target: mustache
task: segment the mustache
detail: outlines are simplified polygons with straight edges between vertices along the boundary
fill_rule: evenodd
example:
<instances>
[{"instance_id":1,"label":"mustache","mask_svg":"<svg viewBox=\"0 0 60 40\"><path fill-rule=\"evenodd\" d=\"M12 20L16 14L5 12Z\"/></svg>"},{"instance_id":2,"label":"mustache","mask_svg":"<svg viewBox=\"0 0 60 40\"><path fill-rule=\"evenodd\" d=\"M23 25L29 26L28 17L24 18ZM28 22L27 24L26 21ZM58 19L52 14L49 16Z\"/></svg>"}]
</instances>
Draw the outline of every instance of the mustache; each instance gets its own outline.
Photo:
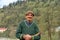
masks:
<instances>
[{"instance_id":1,"label":"mustache","mask_svg":"<svg viewBox=\"0 0 60 40\"><path fill-rule=\"evenodd\" d=\"M29 17L27 18L31 18L33 17Z\"/></svg>"}]
</instances>

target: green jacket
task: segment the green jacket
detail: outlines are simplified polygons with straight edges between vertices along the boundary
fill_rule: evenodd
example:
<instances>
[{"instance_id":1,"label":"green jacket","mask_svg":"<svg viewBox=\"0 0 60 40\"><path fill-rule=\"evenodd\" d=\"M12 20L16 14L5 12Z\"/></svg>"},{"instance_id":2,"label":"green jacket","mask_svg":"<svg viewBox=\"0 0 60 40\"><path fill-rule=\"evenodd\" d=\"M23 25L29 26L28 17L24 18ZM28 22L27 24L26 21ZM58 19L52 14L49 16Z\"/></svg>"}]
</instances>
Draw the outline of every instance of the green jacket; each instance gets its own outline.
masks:
<instances>
[{"instance_id":1,"label":"green jacket","mask_svg":"<svg viewBox=\"0 0 60 40\"><path fill-rule=\"evenodd\" d=\"M36 24L33 22L32 23L30 26L27 25L25 21L22 21L19 25L19 26L16 32L16 37L21 40L25 40L23 39L23 35L27 34L32 35L34 35L38 33L39 32L40 32ZM35 35L37 36L32 36L32 40L40 40L40 35Z\"/></svg>"}]
</instances>

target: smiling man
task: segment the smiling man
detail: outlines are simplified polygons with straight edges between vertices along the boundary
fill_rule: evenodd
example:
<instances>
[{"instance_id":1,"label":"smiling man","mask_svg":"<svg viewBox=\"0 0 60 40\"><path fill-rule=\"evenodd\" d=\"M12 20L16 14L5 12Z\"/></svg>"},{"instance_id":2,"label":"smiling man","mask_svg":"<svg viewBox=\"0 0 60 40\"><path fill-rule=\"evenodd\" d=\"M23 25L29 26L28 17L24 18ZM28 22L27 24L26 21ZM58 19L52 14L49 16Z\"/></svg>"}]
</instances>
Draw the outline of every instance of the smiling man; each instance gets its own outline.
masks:
<instances>
[{"instance_id":1,"label":"smiling man","mask_svg":"<svg viewBox=\"0 0 60 40\"><path fill-rule=\"evenodd\" d=\"M34 15L32 11L28 11L25 15L26 20L24 20L20 23L18 28L16 32L16 37L21 40L40 40L40 32L38 27L34 21L33 22Z\"/></svg>"}]
</instances>

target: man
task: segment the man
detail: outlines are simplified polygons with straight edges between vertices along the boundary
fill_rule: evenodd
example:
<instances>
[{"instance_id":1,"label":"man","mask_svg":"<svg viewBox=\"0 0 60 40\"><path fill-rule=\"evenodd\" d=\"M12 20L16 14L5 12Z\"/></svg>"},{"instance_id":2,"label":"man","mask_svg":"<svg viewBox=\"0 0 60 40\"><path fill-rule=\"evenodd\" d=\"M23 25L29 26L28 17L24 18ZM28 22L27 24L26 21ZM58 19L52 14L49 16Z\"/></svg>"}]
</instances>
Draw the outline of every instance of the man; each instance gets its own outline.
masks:
<instances>
[{"instance_id":1,"label":"man","mask_svg":"<svg viewBox=\"0 0 60 40\"><path fill-rule=\"evenodd\" d=\"M36 23L33 22L33 19L34 15L32 11L28 11L25 15L26 20L24 20L20 23L18 28L16 32L16 37L21 40L40 40L40 32L36 24Z\"/></svg>"}]
</instances>

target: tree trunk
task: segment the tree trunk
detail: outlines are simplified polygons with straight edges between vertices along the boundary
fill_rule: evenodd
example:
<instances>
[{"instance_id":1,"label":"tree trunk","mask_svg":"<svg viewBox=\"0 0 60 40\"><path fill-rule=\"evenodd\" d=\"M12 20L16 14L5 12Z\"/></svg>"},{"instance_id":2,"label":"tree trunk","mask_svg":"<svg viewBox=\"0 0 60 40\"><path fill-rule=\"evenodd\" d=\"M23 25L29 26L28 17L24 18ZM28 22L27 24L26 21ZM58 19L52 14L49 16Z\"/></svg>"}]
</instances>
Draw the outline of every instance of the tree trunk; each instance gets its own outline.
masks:
<instances>
[{"instance_id":1,"label":"tree trunk","mask_svg":"<svg viewBox=\"0 0 60 40\"><path fill-rule=\"evenodd\" d=\"M58 40L60 40L60 29L58 32L58 36L59 36Z\"/></svg>"}]
</instances>

